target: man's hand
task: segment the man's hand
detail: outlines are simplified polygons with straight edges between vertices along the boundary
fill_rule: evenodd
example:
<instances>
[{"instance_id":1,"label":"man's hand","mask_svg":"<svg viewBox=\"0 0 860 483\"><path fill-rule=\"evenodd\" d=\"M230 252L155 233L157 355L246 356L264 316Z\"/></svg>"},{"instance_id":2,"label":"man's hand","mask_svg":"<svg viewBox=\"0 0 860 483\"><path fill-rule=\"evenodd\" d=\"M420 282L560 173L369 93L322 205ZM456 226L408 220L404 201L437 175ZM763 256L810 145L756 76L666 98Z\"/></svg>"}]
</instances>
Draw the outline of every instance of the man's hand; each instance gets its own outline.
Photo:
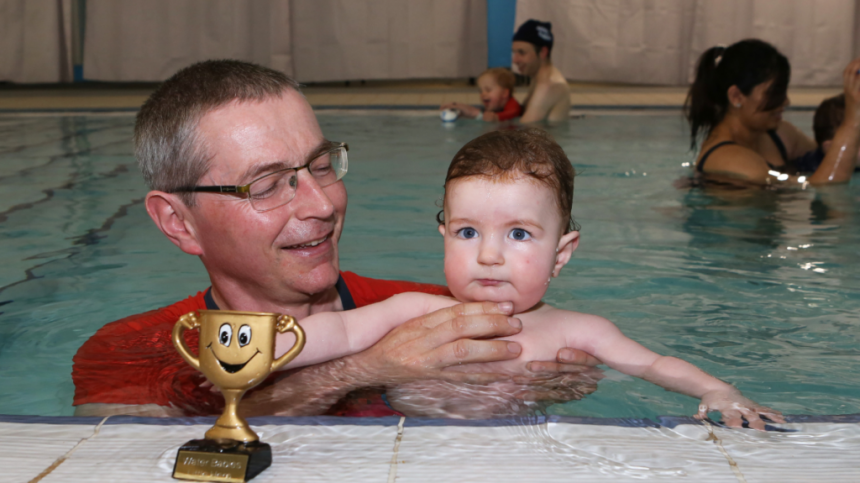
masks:
<instances>
[{"instance_id":1,"label":"man's hand","mask_svg":"<svg viewBox=\"0 0 860 483\"><path fill-rule=\"evenodd\" d=\"M360 380L362 386L390 386L428 379L484 384L508 378L501 374L467 373L443 370L448 367L472 363L492 362L513 359L519 356L521 349L518 343L501 340L474 340L509 336L519 333L523 327L520 320L509 316L513 304L485 302L455 305L408 321L393 330L371 348L363 352L343 359L348 365L347 371Z\"/></svg>"},{"instance_id":2,"label":"man's hand","mask_svg":"<svg viewBox=\"0 0 860 483\"><path fill-rule=\"evenodd\" d=\"M593 356L583 351L570 348L561 348L558 353L556 362L534 361L527 364L527 368L534 375L513 376L513 383L520 386L516 393L518 397L526 401L542 401L550 403L559 403L580 399L596 390L598 381L604 377L602 371L593 367L603 363Z\"/></svg>"}]
</instances>

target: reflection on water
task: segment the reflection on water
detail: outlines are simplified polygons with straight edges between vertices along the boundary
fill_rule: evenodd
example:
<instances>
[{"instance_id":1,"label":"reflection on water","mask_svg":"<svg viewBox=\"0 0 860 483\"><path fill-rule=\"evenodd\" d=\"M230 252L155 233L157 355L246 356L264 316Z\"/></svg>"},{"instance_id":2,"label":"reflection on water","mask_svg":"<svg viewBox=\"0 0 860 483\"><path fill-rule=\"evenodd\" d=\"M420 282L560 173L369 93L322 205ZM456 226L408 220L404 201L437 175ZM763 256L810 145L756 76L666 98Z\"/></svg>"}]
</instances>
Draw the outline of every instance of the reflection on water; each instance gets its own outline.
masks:
<instances>
[{"instance_id":1,"label":"reflection on water","mask_svg":"<svg viewBox=\"0 0 860 483\"><path fill-rule=\"evenodd\" d=\"M387 390L387 399L392 408L410 417L451 418L456 419L485 419L512 416L532 416L545 413L546 408L553 404L579 400L597 389L597 383L603 374L599 369L581 373L544 376L527 376L485 385L477 385L436 380L415 382L392 387Z\"/></svg>"}]
</instances>

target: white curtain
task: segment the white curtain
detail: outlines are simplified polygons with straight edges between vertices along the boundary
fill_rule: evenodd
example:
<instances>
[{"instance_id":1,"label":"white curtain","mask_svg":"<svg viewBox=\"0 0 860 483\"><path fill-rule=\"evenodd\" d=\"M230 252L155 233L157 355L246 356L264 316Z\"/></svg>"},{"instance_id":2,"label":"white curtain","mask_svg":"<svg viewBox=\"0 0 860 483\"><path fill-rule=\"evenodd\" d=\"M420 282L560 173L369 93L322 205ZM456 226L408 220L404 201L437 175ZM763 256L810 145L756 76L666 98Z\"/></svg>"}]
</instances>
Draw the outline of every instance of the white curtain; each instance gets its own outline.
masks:
<instances>
[{"instance_id":1,"label":"white curtain","mask_svg":"<svg viewBox=\"0 0 860 483\"><path fill-rule=\"evenodd\" d=\"M486 66L486 0L256 0L240 2L229 0L88 0L83 75L88 79L111 81L157 81L165 79L184 66L206 59L229 58L251 61L283 71L302 82L366 79L441 78L475 76Z\"/></svg>"},{"instance_id":2,"label":"white curtain","mask_svg":"<svg viewBox=\"0 0 860 483\"><path fill-rule=\"evenodd\" d=\"M71 45L71 0L0 0L0 81L9 81L23 83L48 83L72 81Z\"/></svg>"},{"instance_id":3,"label":"white curtain","mask_svg":"<svg viewBox=\"0 0 860 483\"><path fill-rule=\"evenodd\" d=\"M727 45L745 38L756 37L772 43L789 58L792 66L792 85L807 86L841 85L841 73L847 63L860 52L860 0L571 0L563 2L552 0L517 0L516 26L530 18L551 21L556 39L552 57L554 63L569 80L679 85L690 82L698 56L712 45Z\"/></svg>"},{"instance_id":4,"label":"white curtain","mask_svg":"<svg viewBox=\"0 0 860 483\"><path fill-rule=\"evenodd\" d=\"M302 82L329 81L352 79L452 78L478 76L487 66L487 50L486 0L293 0L294 23L293 30L296 77Z\"/></svg>"},{"instance_id":5,"label":"white curtain","mask_svg":"<svg viewBox=\"0 0 860 483\"><path fill-rule=\"evenodd\" d=\"M293 66L290 29L290 0L250 0L246 1L220 0L88 0L87 5L84 50L84 77L91 80L114 81L162 81L184 67L201 60L228 58L254 62L292 74Z\"/></svg>"}]
</instances>

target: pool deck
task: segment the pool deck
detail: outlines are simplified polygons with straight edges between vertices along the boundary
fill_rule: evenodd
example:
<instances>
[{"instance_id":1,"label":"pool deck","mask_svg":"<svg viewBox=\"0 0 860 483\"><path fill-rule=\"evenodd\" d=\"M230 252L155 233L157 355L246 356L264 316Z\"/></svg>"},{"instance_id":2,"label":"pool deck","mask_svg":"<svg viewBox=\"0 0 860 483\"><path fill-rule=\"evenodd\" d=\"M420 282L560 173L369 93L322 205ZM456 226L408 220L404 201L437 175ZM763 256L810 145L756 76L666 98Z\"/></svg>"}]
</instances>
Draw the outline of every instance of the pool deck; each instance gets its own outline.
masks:
<instances>
[{"instance_id":1,"label":"pool deck","mask_svg":"<svg viewBox=\"0 0 860 483\"><path fill-rule=\"evenodd\" d=\"M306 86L303 90L310 103L317 109L435 109L444 102L458 102L479 105L479 99L476 88L463 80L446 81L372 81L364 83L342 83ZM0 113L76 111L136 111L155 88L156 84L124 84L84 83L65 86L35 86L0 84ZM685 86L673 87L570 83L572 111L599 109L662 109L677 110L683 105L687 90ZM813 110L823 99L841 93L841 88L793 88L789 90L792 109ZM517 87L515 96L522 101L526 94L526 87Z\"/></svg>"},{"instance_id":2,"label":"pool deck","mask_svg":"<svg viewBox=\"0 0 860 483\"><path fill-rule=\"evenodd\" d=\"M540 481L544 482L661 481L698 481L736 483L771 482L857 482L860 469L856 456L860 451L860 415L817 418L796 417L777 431L732 430L683 418L666 417L653 421L547 417L513 420L468 421L388 418L257 418L249 420L262 439L273 447L273 465L253 481L388 482L486 481L501 482ZM187 440L200 438L215 418L186 418L164 419L123 417L95 418L0 416L0 437L6 449L0 455L0 481L45 482L124 481L169 482L178 447Z\"/></svg>"}]
</instances>

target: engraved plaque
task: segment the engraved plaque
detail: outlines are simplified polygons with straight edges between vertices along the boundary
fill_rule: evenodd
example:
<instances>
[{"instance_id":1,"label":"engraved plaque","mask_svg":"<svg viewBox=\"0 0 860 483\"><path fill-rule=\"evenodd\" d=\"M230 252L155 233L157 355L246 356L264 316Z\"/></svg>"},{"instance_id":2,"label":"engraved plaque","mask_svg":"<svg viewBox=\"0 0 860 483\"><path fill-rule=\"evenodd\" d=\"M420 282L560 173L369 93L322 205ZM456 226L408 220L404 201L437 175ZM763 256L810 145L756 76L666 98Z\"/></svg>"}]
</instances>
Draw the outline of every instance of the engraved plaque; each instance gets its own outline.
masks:
<instances>
[{"instance_id":1,"label":"engraved plaque","mask_svg":"<svg viewBox=\"0 0 860 483\"><path fill-rule=\"evenodd\" d=\"M185 451L179 450L174 471L174 477L178 478L201 481L212 481L236 483L246 482L245 477L249 455L221 454L216 454L197 451Z\"/></svg>"},{"instance_id":2,"label":"engraved plaque","mask_svg":"<svg viewBox=\"0 0 860 483\"><path fill-rule=\"evenodd\" d=\"M219 440L200 439L189 441L179 449L174 467L173 477L186 480L243 483L255 477L272 463L271 448L268 444L257 441L248 443L226 440Z\"/></svg>"}]
</instances>

